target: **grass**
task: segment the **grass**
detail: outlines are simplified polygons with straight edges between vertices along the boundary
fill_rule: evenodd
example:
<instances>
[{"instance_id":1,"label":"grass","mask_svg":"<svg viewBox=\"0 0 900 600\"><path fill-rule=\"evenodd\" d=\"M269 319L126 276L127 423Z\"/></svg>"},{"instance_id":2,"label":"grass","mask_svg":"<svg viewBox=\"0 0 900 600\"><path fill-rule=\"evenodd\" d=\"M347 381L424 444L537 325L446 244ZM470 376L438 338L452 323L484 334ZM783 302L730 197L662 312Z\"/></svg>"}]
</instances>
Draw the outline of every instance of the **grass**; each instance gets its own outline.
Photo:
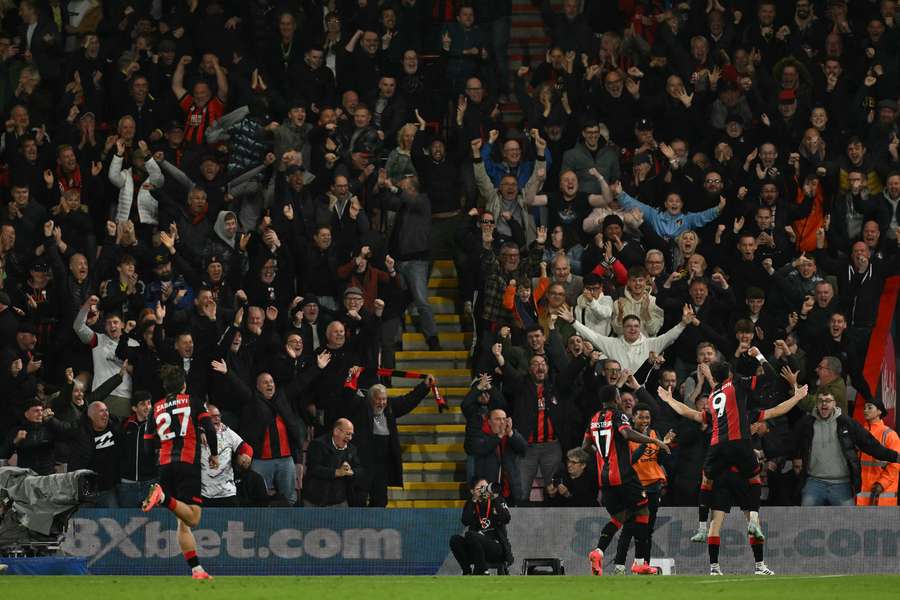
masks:
<instances>
[{"instance_id":1,"label":"grass","mask_svg":"<svg viewBox=\"0 0 900 600\"><path fill-rule=\"evenodd\" d=\"M22 577L8 576L0 579L2 598L37 598L41 600L126 597L130 600L170 600L208 598L237 598L241 600L277 600L281 598L352 598L356 600L382 599L399 600L459 600L463 598L489 598L493 600L534 600L539 598L594 599L600 594L608 598L684 600L711 598L718 600L753 600L799 598L836 598L840 599L892 597L900 585L900 576L862 576L688 577L560 577L384 577L377 576L335 577L219 577L210 582L196 582L187 577Z\"/></svg>"}]
</instances>

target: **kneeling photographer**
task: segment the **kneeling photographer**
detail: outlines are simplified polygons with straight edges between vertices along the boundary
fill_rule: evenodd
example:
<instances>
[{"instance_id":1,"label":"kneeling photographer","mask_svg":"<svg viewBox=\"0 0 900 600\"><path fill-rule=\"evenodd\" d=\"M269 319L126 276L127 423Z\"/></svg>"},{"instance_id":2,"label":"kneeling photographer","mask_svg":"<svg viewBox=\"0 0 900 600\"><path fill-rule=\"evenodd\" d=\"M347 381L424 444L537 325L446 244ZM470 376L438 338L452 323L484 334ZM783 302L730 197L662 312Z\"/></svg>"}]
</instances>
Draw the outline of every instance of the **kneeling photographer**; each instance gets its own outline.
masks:
<instances>
[{"instance_id":1,"label":"kneeling photographer","mask_svg":"<svg viewBox=\"0 0 900 600\"><path fill-rule=\"evenodd\" d=\"M499 484L491 484L486 480L482 479L477 482L472 491L472 498L466 502L461 518L462 523L468 528L464 535L453 535L450 540L451 551L461 567L463 575L486 575L490 564L502 563L508 565L514 561L505 526L510 522L510 512L500 493Z\"/></svg>"}]
</instances>

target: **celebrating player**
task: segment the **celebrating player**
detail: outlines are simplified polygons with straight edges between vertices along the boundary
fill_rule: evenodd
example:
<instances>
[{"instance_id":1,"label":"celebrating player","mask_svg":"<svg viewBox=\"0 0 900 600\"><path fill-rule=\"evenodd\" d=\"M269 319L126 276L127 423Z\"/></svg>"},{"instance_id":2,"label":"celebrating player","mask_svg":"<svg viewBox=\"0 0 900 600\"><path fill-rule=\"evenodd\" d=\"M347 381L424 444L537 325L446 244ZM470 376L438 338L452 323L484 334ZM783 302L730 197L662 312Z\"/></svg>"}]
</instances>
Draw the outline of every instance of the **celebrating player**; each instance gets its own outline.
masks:
<instances>
[{"instance_id":1,"label":"celebrating player","mask_svg":"<svg viewBox=\"0 0 900 600\"><path fill-rule=\"evenodd\" d=\"M588 554L593 575L602 575L602 562L604 553L618 530L624 526L634 538L638 555L649 558L650 554L648 529L649 517L648 498L632 467L629 442L654 445L668 454L670 450L662 440L641 434L632 429L629 417L620 410L619 390L613 384L599 388L598 395L604 408L592 417L590 428L585 434L584 449L594 448L597 458L599 485L602 491L602 500L610 516L610 521L604 526L595 549ZM639 574L654 574L655 570L647 564L645 569L642 564L635 572Z\"/></svg>"},{"instance_id":2,"label":"celebrating player","mask_svg":"<svg viewBox=\"0 0 900 600\"><path fill-rule=\"evenodd\" d=\"M652 545L652 536L655 525L662 489L666 483L666 474L659 462L659 451L654 445L630 442L631 462L641 484L647 496L649 516L648 529L648 542L643 549L646 554L641 556L641 548L635 544L635 557L631 573L644 574L657 573L655 567L650 567L650 549ZM640 433L658 440L659 436L651 426L651 409L647 403L638 403L633 410L635 429ZM615 574L625 575L625 561L631 541L631 533L627 528L620 534L615 560ZM676 434L670 430L662 439L668 446L674 439Z\"/></svg>"},{"instance_id":3,"label":"celebrating player","mask_svg":"<svg viewBox=\"0 0 900 600\"><path fill-rule=\"evenodd\" d=\"M145 440L153 440L155 435L160 442L159 461L160 484L154 484L142 506L142 511L147 512L157 505L163 505L175 514L178 520L177 536L179 545L195 579L213 579L200 564L196 552L196 542L191 529L199 524L201 516L201 477L199 428L203 428L209 449L209 466L214 469L218 468L218 447L215 427L203 404L184 393L186 389L185 375L181 366L165 365L159 370L166 396L154 404Z\"/></svg>"},{"instance_id":4,"label":"celebrating player","mask_svg":"<svg viewBox=\"0 0 900 600\"><path fill-rule=\"evenodd\" d=\"M704 412L697 411L674 399L670 390L658 387L658 396L681 416L709 425L711 429L710 446L703 469L704 475L714 489L716 478L733 469L750 485L749 498L746 504L750 540L765 540L759 521L760 491L759 462L750 442L750 419L747 412L746 392L757 387L757 377L733 377L727 362L715 362L708 366L715 387ZM756 412L752 421L756 422L775 418L788 412L809 393L807 386L795 387L793 396L772 408ZM767 363L755 346L748 353L768 367ZM707 539L708 546L719 546L719 537L710 534ZM711 563L711 574L715 574ZM710 556L714 553L711 547Z\"/></svg>"}]
</instances>

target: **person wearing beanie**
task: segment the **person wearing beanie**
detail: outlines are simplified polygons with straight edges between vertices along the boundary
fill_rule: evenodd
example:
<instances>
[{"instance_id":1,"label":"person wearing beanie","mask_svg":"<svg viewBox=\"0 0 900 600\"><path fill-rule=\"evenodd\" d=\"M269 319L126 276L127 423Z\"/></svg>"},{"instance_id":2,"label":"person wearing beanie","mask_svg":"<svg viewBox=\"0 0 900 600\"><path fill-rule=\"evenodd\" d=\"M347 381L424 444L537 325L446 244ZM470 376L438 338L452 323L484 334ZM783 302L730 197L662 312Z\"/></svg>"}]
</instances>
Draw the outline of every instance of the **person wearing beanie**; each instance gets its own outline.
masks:
<instances>
[{"instance_id":1,"label":"person wearing beanie","mask_svg":"<svg viewBox=\"0 0 900 600\"><path fill-rule=\"evenodd\" d=\"M897 506L898 482L900 471L900 464L881 461L860 450L859 455L862 481L861 488L856 495L856 506ZM887 410L880 398L873 398L864 404L863 415L866 421L864 427L874 439L887 448L900 452L900 438L896 432L885 424L883 420L887 415Z\"/></svg>"}]
</instances>

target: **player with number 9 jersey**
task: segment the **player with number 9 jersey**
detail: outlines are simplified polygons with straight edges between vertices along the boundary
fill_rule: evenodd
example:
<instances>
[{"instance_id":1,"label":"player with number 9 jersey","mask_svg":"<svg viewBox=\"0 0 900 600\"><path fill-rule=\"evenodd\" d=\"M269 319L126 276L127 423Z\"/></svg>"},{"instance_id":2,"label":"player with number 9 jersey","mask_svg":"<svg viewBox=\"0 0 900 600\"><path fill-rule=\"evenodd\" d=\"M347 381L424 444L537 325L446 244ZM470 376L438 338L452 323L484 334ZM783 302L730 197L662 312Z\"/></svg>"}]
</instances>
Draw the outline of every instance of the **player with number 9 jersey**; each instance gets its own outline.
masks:
<instances>
[{"instance_id":1,"label":"player with number 9 jersey","mask_svg":"<svg viewBox=\"0 0 900 600\"><path fill-rule=\"evenodd\" d=\"M747 408L747 395L757 389L758 381L757 376L749 377L735 376L712 391L708 399L706 411L703 412L704 422L710 429L710 445L713 446L730 441L751 440L750 423L762 420L762 410L750 415Z\"/></svg>"}]
</instances>

